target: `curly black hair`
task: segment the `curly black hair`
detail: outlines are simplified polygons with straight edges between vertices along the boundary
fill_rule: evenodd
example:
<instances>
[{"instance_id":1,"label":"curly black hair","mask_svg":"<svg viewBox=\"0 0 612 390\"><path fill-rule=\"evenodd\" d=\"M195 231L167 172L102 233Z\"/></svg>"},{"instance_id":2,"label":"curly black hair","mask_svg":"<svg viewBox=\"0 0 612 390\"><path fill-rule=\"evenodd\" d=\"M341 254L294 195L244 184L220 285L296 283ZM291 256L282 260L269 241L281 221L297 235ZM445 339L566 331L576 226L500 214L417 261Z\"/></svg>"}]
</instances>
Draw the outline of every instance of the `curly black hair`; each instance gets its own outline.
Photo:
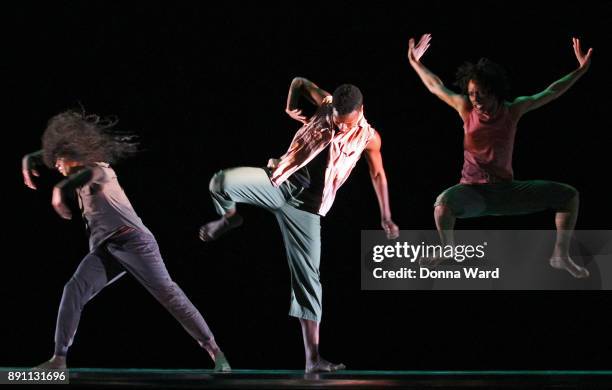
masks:
<instances>
[{"instance_id":1,"label":"curly black hair","mask_svg":"<svg viewBox=\"0 0 612 390\"><path fill-rule=\"evenodd\" d=\"M350 84L343 84L337 88L333 93L333 101L332 105L340 115L345 115L350 113L360 108L363 103L363 97L361 92L358 87Z\"/></svg>"},{"instance_id":2,"label":"curly black hair","mask_svg":"<svg viewBox=\"0 0 612 390\"><path fill-rule=\"evenodd\" d=\"M88 114L83 111L69 110L52 117L49 121L42 137L43 160L48 167L53 168L58 158L67 158L85 165L89 165L98 162L115 162L136 152L138 147L134 134L124 133L118 133L112 129L118 121L115 117L102 118L94 114Z\"/></svg>"},{"instance_id":3,"label":"curly black hair","mask_svg":"<svg viewBox=\"0 0 612 390\"><path fill-rule=\"evenodd\" d=\"M470 62L466 62L457 69L455 85L459 87L463 93L467 95L468 84L471 79L477 82L479 86L495 96L500 100L504 100L508 98L510 88L507 73L503 67L492 61L486 58L482 58L475 64Z\"/></svg>"}]
</instances>

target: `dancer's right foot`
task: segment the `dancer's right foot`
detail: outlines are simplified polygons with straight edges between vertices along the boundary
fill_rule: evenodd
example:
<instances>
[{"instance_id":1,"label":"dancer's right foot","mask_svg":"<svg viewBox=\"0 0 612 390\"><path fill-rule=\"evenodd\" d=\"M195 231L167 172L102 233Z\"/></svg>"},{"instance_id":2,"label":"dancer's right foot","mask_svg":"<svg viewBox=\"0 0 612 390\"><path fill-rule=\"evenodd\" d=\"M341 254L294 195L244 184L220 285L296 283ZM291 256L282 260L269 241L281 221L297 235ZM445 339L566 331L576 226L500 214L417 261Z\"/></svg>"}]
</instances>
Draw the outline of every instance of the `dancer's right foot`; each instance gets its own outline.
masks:
<instances>
[{"instance_id":1,"label":"dancer's right foot","mask_svg":"<svg viewBox=\"0 0 612 390\"><path fill-rule=\"evenodd\" d=\"M584 278L588 278L590 274L587 269L576 264L568 255L564 257L550 257L549 263L552 267L556 269L560 269L568 271L573 277L581 279Z\"/></svg>"},{"instance_id":2,"label":"dancer's right foot","mask_svg":"<svg viewBox=\"0 0 612 390\"><path fill-rule=\"evenodd\" d=\"M66 357L64 356L60 356L54 355L51 359L33 368L33 370L56 370L65 369L67 368L66 363Z\"/></svg>"},{"instance_id":3,"label":"dancer's right foot","mask_svg":"<svg viewBox=\"0 0 612 390\"><path fill-rule=\"evenodd\" d=\"M224 216L217 220L209 222L201 227L199 231L199 236L201 240L206 242L215 240L228 231L232 229L240 226L243 222L243 218L238 214L234 213L231 217Z\"/></svg>"},{"instance_id":4,"label":"dancer's right foot","mask_svg":"<svg viewBox=\"0 0 612 390\"><path fill-rule=\"evenodd\" d=\"M345 365L341 363L337 364L332 363L320 357L318 361L314 362L307 363L305 371L307 373L316 373L329 372L333 372L346 369Z\"/></svg>"},{"instance_id":5,"label":"dancer's right foot","mask_svg":"<svg viewBox=\"0 0 612 390\"><path fill-rule=\"evenodd\" d=\"M219 351L215 356L215 364L214 371L217 372L231 372L231 367L223 352Z\"/></svg>"}]
</instances>

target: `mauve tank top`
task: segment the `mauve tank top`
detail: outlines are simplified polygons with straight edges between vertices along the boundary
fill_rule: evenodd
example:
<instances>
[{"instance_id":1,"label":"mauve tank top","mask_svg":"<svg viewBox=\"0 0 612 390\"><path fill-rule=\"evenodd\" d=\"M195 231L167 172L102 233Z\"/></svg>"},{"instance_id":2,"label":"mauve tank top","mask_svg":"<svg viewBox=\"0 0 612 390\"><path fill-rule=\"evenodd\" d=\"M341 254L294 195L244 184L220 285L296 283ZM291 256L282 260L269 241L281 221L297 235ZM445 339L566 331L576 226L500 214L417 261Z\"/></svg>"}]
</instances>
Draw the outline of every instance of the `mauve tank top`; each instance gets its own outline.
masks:
<instances>
[{"instance_id":1,"label":"mauve tank top","mask_svg":"<svg viewBox=\"0 0 612 390\"><path fill-rule=\"evenodd\" d=\"M464 162L462 171L461 184L475 184L504 182L513 180L512 158L517 122L512 116L508 106L504 104L493 117L480 114L473 108L464 122Z\"/></svg>"}]
</instances>

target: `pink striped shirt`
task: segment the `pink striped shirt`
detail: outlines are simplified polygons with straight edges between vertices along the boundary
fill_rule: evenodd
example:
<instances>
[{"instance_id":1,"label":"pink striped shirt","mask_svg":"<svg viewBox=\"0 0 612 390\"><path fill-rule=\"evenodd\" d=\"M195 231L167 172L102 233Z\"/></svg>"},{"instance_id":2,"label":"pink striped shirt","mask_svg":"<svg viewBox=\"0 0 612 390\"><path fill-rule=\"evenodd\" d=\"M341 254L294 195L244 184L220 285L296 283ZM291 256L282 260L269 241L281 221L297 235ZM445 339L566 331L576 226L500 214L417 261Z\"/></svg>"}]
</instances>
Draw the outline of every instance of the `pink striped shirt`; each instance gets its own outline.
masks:
<instances>
[{"instance_id":1,"label":"pink striped shirt","mask_svg":"<svg viewBox=\"0 0 612 390\"><path fill-rule=\"evenodd\" d=\"M355 126L349 129L337 129L332 120L332 103L327 103L322 105L309 121L297 131L288 150L281 158L276 168L272 171L271 178L272 184L278 187L294 173L307 164L319 153L329 145L329 161L326 169L322 202L318 214L324 217L331 207L335 198L338 189L346 181L368 143L374 137L375 131L362 114Z\"/></svg>"}]
</instances>

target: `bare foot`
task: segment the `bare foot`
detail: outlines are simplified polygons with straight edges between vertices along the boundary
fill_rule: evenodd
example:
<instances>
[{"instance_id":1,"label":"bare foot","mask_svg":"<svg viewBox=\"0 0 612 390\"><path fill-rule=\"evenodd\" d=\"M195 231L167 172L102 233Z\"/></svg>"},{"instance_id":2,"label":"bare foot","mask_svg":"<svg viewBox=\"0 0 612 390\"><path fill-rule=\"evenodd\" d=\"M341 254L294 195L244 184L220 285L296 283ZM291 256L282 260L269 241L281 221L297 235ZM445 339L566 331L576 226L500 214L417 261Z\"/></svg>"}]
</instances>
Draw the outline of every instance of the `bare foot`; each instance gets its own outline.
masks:
<instances>
[{"instance_id":1,"label":"bare foot","mask_svg":"<svg viewBox=\"0 0 612 390\"><path fill-rule=\"evenodd\" d=\"M305 371L307 373L333 372L335 371L347 369L344 364L334 364L329 362L322 358L321 358L316 362L312 362L314 363L307 364Z\"/></svg>"},{"instance_id":2,"label":"bare foot","mask_svg":"<svg viewBox=\"0 0 612 390\"><path fill-rule=\"evenodd\" d=\"M551 257L549 261L550 265L554 268L568 271L573 277L582 279L583 278L588 278L590 274L587 269L576 264L568 255L564 257Z\"/></svg>"},{"instance_id":3,"label":"bare foot","mask_svg":"<svg viewBox=\"0 0 612 390\"><path fill-rule=\"evenodd\" d=\"M224 216L217 220L209 222L201 227L199 231L199 236L201 240L206 242L215 240L228 231L239 226L243 224L243 218L235 212L232 216L228 217Z\"/></svg>"},{"instance_id":4,"label":"bare foot","mask_svg":"<svg viewBox=\"0 0 612 390\"><path fill-rule=\"evenodd\" d=\"M66 363L66 358L67 357L54 355L51 359L33 368L33 370L58 370L65 369L67 368Z\"/></svg>"},{"instance_id":5,"label":"bare foot","mask_svg":"<svg viewBox=\"0 0 612 390\"><path fill-rule=\"evenodd\" d=\"M231 372L231 368L230 365L223 352L219 351L215 356L215 364L214 371L217 372Z\"/></svg>"}]
</instances>

